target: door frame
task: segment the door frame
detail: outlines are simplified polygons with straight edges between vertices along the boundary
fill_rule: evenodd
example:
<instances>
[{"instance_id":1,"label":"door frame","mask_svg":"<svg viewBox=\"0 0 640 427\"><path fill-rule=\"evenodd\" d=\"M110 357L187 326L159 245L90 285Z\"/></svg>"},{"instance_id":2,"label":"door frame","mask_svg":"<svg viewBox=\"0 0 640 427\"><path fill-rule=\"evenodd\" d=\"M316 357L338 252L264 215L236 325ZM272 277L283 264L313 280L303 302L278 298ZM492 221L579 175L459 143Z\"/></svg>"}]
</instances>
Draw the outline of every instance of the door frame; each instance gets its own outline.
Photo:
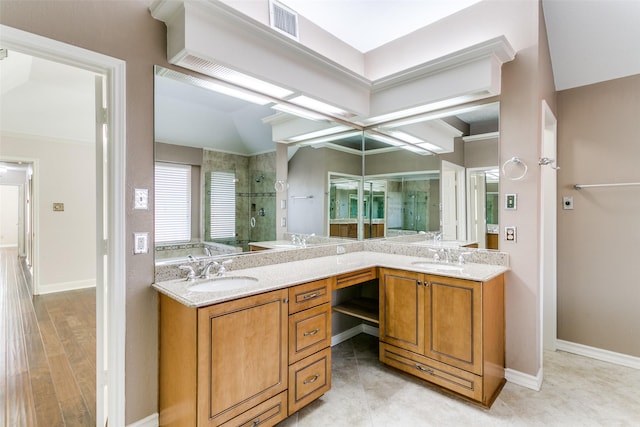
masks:
<instances>
[{"instance_id":1,"label":"door frame","mask_svg":"<svg viewBox=\"0 0 640 427\"><path fill-rule=\"evenodd\" d=\"M95 171L107 180L108 194L104 197L108 205L105 210L105 224L108 230L107 241L98 241L96 251L107 256L106 270L108 279L102 290L96 289L96 303L98 313L101 305L105 308L109 325L104 325L102 319L97 318L96 344L97 366L97 413L98 419L108 419L110 425L125 425L125 360L126 306L125 182L126 140L126 65L124 61L85 49L0 24L0 39L3 47L58 62L104 75L107 83L108 127L109 141L105 155L107 168ZM106 395L102 392L104 384L108 385Z\"/></svg>"},{"instance_id":2,"label":"door frame","mask_svg":"<svg viewBox=\"0 0 640 427\"><path fill-rule=\"evenodd\" d=\"M557 167L557 162L550 164L541 166L540 183L541 192L540 199L540 216L541 220L540 235L540 288L541 292L540 299L540 329L541 333L540 358L542 364L544 350L556 351L557 345L557 171L551 167ZM542 100L541 115L541 157L546 157L557 160L557 120L551 109L544 99Z\"/></svg>"}]
</instances>

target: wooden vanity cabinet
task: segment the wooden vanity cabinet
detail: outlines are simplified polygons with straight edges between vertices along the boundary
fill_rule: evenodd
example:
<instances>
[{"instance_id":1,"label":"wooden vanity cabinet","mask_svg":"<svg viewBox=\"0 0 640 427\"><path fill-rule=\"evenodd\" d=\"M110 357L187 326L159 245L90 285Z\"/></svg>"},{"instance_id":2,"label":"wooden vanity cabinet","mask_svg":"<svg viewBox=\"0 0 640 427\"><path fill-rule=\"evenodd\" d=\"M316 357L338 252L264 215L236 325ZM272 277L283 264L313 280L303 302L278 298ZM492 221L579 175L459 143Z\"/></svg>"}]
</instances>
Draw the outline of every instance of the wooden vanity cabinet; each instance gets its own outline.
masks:
<instances>
[{"instance_id":1,"label":"wooden vanity cabinet","mask_svg":"<svg viewBox=\"0 0 640 427\"><path fill-rule=\"evenodd\" d=\"M331 291L334 278L329 278L295 286L289 289L289 355L288 415L292 414L321 396L331 388Z\"/></svg>"},{"instance_id":2,"label":"wooden vanity cabinet","mask_svg":"<svg viewBox=\"0 0 640 427\"><path fill-rule=\"evenodd\" d=\"M504 285L503 274L486 282L473 281L384 268L380 270L380 361L412 374L487 406L491 405L504 383Z\"/></svg>"},{"instance_id":3,"label":"wooden vanity cabinet","mask_svg":"<svg viewBox=\"0 0 640 427\"><path fill-rule=\"evenodd\" d=\"M189 308L164 295L160 295L160 424L164 426L235 426L247 424L271 427L287 417L288 357L288 290L283 289L200 308Z\"/></svg>"}]
</instances>

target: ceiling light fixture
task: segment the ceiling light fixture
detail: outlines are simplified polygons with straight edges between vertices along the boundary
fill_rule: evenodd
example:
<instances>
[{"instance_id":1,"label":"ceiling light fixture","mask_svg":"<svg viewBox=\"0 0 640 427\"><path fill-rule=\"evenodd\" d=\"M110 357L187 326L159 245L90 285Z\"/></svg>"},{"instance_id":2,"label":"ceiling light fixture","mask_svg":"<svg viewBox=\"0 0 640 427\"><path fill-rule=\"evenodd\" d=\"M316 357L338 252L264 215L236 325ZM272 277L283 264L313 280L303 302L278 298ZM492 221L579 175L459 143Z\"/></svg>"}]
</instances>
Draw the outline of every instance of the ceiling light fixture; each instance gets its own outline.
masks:
<instances>
[{"instance_id":1,"label":"ceiling light fixture","mask_svg":"<svg viewBox=\"0 0 640 427\"><path fill-rule=\"evenodd\" d=\"M244 90L236 86L228 85L223 82L215 82L208 80L177 72L166 68L162 68L157 73L158 76L167 78L184 83L186 83L209 90L226 95L250 102L255 104L264 106L273 102L273 100L250 91Z\"/></svg>"},{"instance_id":2,"label":"ceiling light fixture","mask_svg":"<svg viewBox=\"0 0 640 427\"><path fill-rule=\"evenodd\" d=\"M329 115L335 115L340 116L346 118L350 118L355 116L349 113L345 110L315 99L304 95L301 95L288 100L291 102L298 105L317 111L322 112Z\"/></svg>"}]
</instances>

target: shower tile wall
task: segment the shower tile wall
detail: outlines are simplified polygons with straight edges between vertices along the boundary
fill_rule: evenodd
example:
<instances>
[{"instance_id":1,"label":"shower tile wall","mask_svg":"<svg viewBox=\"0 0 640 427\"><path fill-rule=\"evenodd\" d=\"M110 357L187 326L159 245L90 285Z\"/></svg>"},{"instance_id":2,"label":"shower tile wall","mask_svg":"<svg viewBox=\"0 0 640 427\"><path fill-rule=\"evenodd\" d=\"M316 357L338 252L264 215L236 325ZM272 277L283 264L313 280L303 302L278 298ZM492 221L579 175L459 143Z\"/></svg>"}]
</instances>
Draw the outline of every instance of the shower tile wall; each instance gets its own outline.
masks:
<instances>
[{"instance_id":1,"label":"shower tile wall","mask_svg":"<svg viewBox=\"0 0 640 427\"><path fill-rule=\"evenodd\" d=\"M275 152L251 156L245 156L220 152L211 150L203 150L203 177L207 172L218 171L234 171L237 180L236 185L236 225L237 243L248 249L248 242L253 241L275 240L275 192L274 188L275 176ZM209 218L205 215L205 231L210 229ZM251 217L255 218L255 227L251 226Z\"/></svg>"}]
</instances>

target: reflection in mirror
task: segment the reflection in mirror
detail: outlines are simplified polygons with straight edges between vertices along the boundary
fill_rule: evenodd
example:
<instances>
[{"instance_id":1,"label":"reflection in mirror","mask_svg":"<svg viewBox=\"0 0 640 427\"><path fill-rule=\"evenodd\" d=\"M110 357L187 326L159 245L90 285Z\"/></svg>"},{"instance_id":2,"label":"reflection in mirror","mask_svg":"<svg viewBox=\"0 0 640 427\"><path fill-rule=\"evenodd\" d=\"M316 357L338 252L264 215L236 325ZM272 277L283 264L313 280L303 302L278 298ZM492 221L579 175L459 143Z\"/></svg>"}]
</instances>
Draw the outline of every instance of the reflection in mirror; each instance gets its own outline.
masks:
<instances>
[{"instance_id":1,"label":"reflection in mirror","mask_svg":"<svg viewBox=\"0 0 640 427\"><path fill-rule=\"evenodd\" d=\"M400 176L417 171L431 171L429 190L426 203L427 207L412 211L412 201L404 196L398 201L392 199L400 197L392 191L391 183L387 187L387 205L386 236L424 232L431 236L436 235L446 240L453 240L468 243L477 243L481 247L497 248L496 236L488 236L497 231L497 188L498 174L488 172L497 168L498 158L499 102L490 103L459 107L430 115L426 118L419 117L399 120L381 125L367 132L367 148L365 152L365 169L367 178L383 175ZM489 196L494 198L484 200L482 211L473 219L471 209L477 209L468 202L471 194L469 179L471 170L481 170L491 176L492 186L482 197ZM399 209L399 218L408 219L398 225L391 212ZM417 201L423 197L421 190L413 193ZM488 205L492 206L491 213L485 209ZM409 212L414 212L412 225ZM487 239L491 240L492 244L487 244ZM419 217L426 221L420 222Z\"/></svg>"},{"instance_id":2,"label":"reflection in mirror","mask_svg":"<svg viewBox=\"0 0 640 427\"><path fill-rule=\"evenodd\" d=\"M360 176L353 176L341 174L329 173L329 236L334 237L357 239L358 235L358 221L360 214L359 208L362 197L360 193L361 182L362 180Z\"/></svg>"},{"instance_id":3,"label":"reflection in mirror","mask_svg":"<svg viewBox=\"0 0 640 427\"><path fill-rule=\"evenodd\" d=\"M468 170L468 187L469 191L468 204L469 225L470 239L477 241L480 248L494 249L498 249L498 240L499 226L498 218L499 206L498 202L499 180L498 168L474 168Z\"/></svg>"},{"instance_id":4,"label":"reflection in mirror","mask_svg":"<svg viewBox=\"0 0 640 427\"><path fill-rule=\"evenodd\" d=\"M303 235L350 237L365 238L387 237L405 233L442 232L442 213L452 199L456 205L457 240L481 240L480 235L491 234L497 220L488 206L497 206L495 192L487 188L485 204L474 238L472 234L468 184L462 179L447 187L457 193L453 198L444 191L441 176L443 160L466 170L495 167L498 161L498 102L454 108L432 114L427 118L412 118L376 126L363 132L322 118L313 120L274 111L273 103L249 97L250 101L210 90L218 84L207 78L200 79L163 68L157 68L155 101L156 161L165 165L190 167L182 184L189 195L176 215L171 204L156 206L157 258L178 259L239 252L251 249L253 243L269 243L285 232ZM332 189L330 176L349 176L358 182L359 192L338 201L337 187ZM163 176L157 168L155 202L168 201L178 201L172 188L162 189ZM162 235L161 229L175 230L176 224L184 227L180 236ZM335 229L339 222L355 222L350 228ZM278 193L274 188L275 180L285 183ZM168 178L167 185L176 184Z\"/></svg>"},{"instance_id":5,"label":"reflection in mirror","mask_svg":"<svg viewBox=\"0 0 640 427\"><path fill-rule=\"evenodd\" d=\"M157 66L155 78L155 149L156 171L155 177L156 261L178 262L184 260L247 251L251 241L275 240L276 202L274 187L276 167L275 145L271 136L271 126L262 121L275 113L271 108L211 90L210 82Z\"/></svg>"}]
</instances>

